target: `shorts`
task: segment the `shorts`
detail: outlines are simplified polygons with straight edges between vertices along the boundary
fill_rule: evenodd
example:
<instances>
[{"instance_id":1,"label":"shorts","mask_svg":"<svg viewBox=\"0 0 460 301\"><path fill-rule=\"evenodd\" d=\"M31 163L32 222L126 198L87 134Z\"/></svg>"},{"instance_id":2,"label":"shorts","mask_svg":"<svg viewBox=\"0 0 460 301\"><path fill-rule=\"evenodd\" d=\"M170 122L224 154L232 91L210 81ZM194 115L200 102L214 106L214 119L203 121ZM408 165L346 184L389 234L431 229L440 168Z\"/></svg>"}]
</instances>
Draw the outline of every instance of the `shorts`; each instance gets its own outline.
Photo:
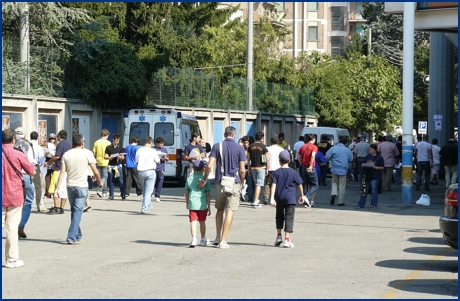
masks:
<instances>
[{"instance_id":1,"label":"shorts","mask_svg":"<svg viewBox=\"0 0 460 301\"><path fill-rule=\"evenodd\" d=\"M50 194L54 194L56 187L60 171L53 171L51 177L51 179L48 191ZM60 193L61 198L63 198L67 199L67 189L66 185L67 179L67 174L65 173L63 180L60 187L58 188Z\"/></svg>"},{"instance_id":2,"label":"shorts","mask_svg":"<svg viewBox=\"0 0 460 301\"><path fill-rule=\"evenodd\" d=\"M254 181L254 185L257 186L261 186L261 187L265 185L265 181L266 169L264 168L262 169L251 169L251 173Z\"/></svg>"},{"instance_id":3,"label":"shorts","mask_svg":"<svg viewBox=\"0 0 460 301\"><path fill-rule=\"evenodd\" d=\"M209 210L205 209L203 210L189 210L189 220L190 222L195 221L206 221L206 219L208 211Z\"/></svg>"},{"instance_id":4,"label":"shorts","mask_svg":"<svg viewBox=\"0 0 460 301\"><path fill-rule=\"evenodd\" d=\"M216 195L215 208L219 210L228 209L226 210L236 211L238 210L239 202L239 198L241 190L241 184L239 183L235 183L234 190L234 194L230 195L224 192L222 192L222 186L220 182L216 182L215 184L216 188Z\"/></svg>"},{"instance_id":5,"label":"shorts","mask_svg":"<svg viewBox=\"0 0 460 301\"><path fill-rule=\"evenodd\" d=\"M439 171L440 167L440 164L434 164L432 168L431 169L431 174L435 174L437 175Z\"/></svg>"}]
</instances>

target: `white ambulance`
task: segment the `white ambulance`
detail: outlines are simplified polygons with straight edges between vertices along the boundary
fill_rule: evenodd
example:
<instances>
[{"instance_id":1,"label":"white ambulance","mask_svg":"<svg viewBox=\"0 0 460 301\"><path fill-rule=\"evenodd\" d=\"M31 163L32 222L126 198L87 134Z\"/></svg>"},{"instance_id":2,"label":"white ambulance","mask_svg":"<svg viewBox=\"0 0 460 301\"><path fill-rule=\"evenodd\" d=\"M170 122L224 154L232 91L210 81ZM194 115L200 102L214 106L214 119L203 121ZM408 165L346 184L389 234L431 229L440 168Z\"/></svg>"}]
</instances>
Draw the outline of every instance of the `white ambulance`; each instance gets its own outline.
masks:
<instances>
[{"instance_id":1,"label":"white ambulance","mask_svg":"<svg viewBox=\"0 0 460 301\"><path fill-rule=\"evenodd\" d=\"M154 140L158 137L163 137L165 141L164 146L168 151L169 160L165 165L165 180L172 181L176 181L181 185L185 185L186 177L186 169L189 163L181 161L184 147L190 143L189 139L192 133L197 133L201 136L198 122L195 116L183 114L182 112L172 109L144 108L146 109L131 109L124 118L125 131L123 142L123 147L129 145L131 140L134 136L138 136L140 140L139 145L143 145L146 137L151 136Z\"/></svg>"}]
</instances>

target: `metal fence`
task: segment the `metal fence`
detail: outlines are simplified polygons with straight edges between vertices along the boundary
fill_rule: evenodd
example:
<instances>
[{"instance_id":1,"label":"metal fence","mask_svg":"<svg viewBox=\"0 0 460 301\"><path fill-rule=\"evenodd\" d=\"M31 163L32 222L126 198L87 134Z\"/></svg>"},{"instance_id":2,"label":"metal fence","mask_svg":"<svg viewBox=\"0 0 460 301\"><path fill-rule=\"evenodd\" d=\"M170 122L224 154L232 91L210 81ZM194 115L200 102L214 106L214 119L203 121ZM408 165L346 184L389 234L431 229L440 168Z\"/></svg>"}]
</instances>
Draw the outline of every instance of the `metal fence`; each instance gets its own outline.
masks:
<instances>
[{"instance_id":1,"label":"metal fence","mask_svg":"<svg viewBox=\"0 0 460 301\"><path fill-rule=\"evenodd\" d=\"M246 110L246 79L237 77L224 81L213 74L209 74L191 69L164 68L152 75L151 87L147 97L148 104L169 105L191 107L198 107L219 109ZM76 98L73 92L73 71L66 70L67 64L56 49L46 47L30 47L30 56L27 61L21 64L19 42L4 40L2 50L2 93ZM306 88L299 88L275 83L254 81L253 92L253 110L258 110L262 112L291 114L314 115L314 105L313 90Z\"/></svg>"},{"instance_id":2,"label":"metal fence","mask_svg":"<svg viewBox=\"0 0 460 301\"><path fill-rule=\"evenodd\" d=\"M169 105L191 107L199 107L221 109L246 110L246 79L237 77L224 82L213 74L208 74L190 69L168 68L164 68L153 74L151 82L151 88L148 94L148 104ZM314 105L313 90L306 88L299 88L275 83L254 81L253 92L253 109L265 112L291 114L314 115Z\"/></svg>"}]
</instances>

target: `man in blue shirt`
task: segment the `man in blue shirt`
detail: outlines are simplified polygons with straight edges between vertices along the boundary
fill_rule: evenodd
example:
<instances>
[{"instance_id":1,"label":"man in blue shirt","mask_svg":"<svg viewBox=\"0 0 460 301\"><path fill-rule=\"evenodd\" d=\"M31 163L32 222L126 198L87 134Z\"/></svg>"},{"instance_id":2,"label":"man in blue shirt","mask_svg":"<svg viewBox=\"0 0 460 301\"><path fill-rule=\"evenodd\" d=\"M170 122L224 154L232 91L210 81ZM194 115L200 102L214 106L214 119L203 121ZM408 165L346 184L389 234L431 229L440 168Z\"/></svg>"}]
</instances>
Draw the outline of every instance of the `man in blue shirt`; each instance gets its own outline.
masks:
<instances>
[{"instance_id":1,"label":"man in blue shirt","mask_svg":"<svg viewBox=\"0 0 460 301\"><path fill-rule=\"evenodd\" d=\"M245 176L245 167L246 155L243 147L235 142L236 130L234 127L230 126L225 129L224 137L226 138L221 143L217 143L213 145L208 163L202 180L199 181L198 188L204 187L215 162L216 164L215 178L216 194L215 208L217 209L216 218L216 238L213 242L213 245L223 248L229 248L226 239L232 223L234 211L237 211L239 202L239 196L241 189L241 184ZM223 176L235 177L233 193L229 194L223 191L221 183ZM225 211L225 219L222 217ZM222 147L222 155L220 149Z\"/></svg>"},{"instance_id":2,"label":"man in blue shirt","mask_svg":"<svg viewBox=\"0 0 460 301\"><path fill-rule=\"evenodd\" d=\"M332 179L331 196L330 204L333 205L338 193L339 197L339 201L338 206L345 206L344 199L346 191L346 186L348 170L348 163L351 163L353 160L353 155L350 149L345 146L347 140L343 137L339 139L340 143L335 146L331 147L326 153L325 157L330 163L330 167L332 175Z\"/></svg>"},{"instance_id":3,"label":"man in blue shirt","mask_svg":"<svg viewBox=\"0 0 460 301\"><path fill-rule=\"evenodd\" d=\"M125 148L126 155L125 156L126 166L125 197L129 196L132 186L133 180L135 185L137 196L142 195L142 190L138 176L137 165L135 158L136 153L140 146L138 146L139 141L139 137L136 136L131 139L131 144Z\"/></svg>"}]
</instances>

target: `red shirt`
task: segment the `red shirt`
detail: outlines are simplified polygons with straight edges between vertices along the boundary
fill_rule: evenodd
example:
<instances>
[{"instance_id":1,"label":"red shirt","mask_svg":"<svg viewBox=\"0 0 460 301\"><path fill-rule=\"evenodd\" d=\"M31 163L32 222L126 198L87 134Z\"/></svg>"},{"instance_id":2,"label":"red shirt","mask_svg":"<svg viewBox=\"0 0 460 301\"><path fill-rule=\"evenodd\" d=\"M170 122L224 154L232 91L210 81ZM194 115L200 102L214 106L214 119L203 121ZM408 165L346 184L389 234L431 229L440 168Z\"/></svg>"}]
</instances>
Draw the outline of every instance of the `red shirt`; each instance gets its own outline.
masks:
<instances>
[{"instance_id":1,"label":"red shirt","mask_svg":"<svg viewBox=\"0 0 460 301\"><path fill-rule=\"evenodd\" d=\"M9 144L2 144L2 146L4 153L2 151L2 207L18 207L24 205L22 182L22 174L20 179L3 154L5 153L11 162L21 174L21 168L28 174L34 173L35 168L29 161L25 154L13 148L13 145Z\"/></svg>"},{"instance_id":2,"label":"red shirt","mask_svg":"<svg viewBox=\"0 0 460 301\"><path fill-rule=\"evenodd\" d=\"M312 143L309 142L305 144L299 149L298 155L302 157L302 165L305 166L310 166L315 167L316 163L314 159L312 165L310 165L311 161L311 157L313 152L317 153L318 151L318 147Z\"/></svg>"}]
</instances>

